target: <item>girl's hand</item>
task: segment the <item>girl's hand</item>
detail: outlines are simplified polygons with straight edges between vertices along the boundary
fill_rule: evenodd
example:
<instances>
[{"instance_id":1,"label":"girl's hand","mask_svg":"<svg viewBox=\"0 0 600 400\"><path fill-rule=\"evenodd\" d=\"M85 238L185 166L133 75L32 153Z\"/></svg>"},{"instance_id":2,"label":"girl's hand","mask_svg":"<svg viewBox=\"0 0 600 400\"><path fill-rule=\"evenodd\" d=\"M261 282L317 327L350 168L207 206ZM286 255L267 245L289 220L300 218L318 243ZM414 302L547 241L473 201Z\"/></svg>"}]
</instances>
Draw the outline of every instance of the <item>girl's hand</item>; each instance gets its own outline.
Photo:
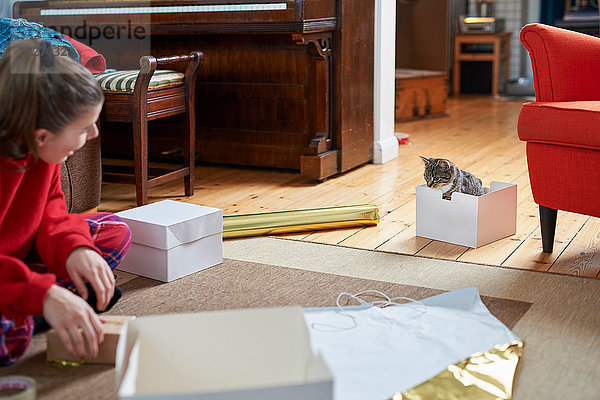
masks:
<instances>
[{"instance_id":1,"label":"girl's hand","mask_svg":"<svg viewBox=\"0 0 600 400\"><path fill-rule=\"evenodd\" d=\"M52 328L56 330L67 351L76 357L83 358L87 355L91 358L95 357L98 353L98 345L103 342L104 338L103 326L101 320L93 310L83 299L64 288L54 284L47 292L43 304L43 316Z\"/></svg>"},{"instance_id":2,"label":"girl's hand","mask_svg":"<svg viewBox=\"0 0 600 400\"><path fill-rule=\"evenodd\" d=\"M114 276L106 261L95 251L87 247L78 247L67 257L66 264L66 269L69 276L83 299L87 300L89 294L85 284L84 279L90 283L96 294L97 300L96 310L103 311L109 303L114 294L115 282Z\"/></svg>"}]
</instances>

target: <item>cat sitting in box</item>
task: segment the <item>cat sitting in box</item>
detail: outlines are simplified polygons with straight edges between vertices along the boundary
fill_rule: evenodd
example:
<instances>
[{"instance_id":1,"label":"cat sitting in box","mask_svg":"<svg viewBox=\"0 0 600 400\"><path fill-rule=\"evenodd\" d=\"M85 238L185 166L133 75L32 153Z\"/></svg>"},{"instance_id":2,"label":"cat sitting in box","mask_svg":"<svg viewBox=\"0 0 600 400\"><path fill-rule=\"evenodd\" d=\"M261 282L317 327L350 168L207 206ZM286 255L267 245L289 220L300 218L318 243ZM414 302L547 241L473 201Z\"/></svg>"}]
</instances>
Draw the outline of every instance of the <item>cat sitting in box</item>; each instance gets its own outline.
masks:
<instances>
[{"instance_id":1,"label":"cat sitting in box","mask_svg":"<svg viewBox=\"0 0 600 400\"><path fill-rule=\"evenodd\" d=\"M479 196L485 194L482 184L482 181L466 171L462 170L457 167L449 160L441 158L428 158L421 156L419 157L425 162L424 178L428 187L441 190L443 199L451 200L452 193L457 192Z\"/></svg>"}]
</instances>

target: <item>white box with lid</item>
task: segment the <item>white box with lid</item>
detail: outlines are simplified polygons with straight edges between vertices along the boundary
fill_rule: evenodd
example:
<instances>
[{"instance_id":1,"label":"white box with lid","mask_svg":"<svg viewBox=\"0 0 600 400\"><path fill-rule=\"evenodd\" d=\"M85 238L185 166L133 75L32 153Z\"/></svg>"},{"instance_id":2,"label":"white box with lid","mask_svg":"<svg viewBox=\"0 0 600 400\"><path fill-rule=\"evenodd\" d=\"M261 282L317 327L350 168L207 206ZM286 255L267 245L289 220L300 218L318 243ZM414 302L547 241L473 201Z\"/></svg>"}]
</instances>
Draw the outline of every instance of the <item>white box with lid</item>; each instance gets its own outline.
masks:
<instances>
[{"instance_id":1,"label":"white box with lid","mask_svg":"<svg viewBox=\"0 0 600 400\"><path fill-rule=\"evenodd\" d=\"M132 244L126 256L117 267L117 269L158 280L168 282L212 266L222 263L222 233L223 227L222 220L223 214L221 209L170 200L165 200L117 213L128 225L132 232Z\"/></svg>"}]
</instances>

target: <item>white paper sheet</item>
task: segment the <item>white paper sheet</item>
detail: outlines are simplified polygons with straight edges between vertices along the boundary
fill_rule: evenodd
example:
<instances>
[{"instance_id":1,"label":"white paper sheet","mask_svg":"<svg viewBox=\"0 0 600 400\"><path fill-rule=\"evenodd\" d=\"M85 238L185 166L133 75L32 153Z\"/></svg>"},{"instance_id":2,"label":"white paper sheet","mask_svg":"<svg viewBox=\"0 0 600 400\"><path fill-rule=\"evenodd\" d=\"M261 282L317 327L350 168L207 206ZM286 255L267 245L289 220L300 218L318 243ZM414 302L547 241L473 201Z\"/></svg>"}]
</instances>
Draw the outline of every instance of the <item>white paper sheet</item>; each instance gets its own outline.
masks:
<instances>
[{"instance_id":1,"label":"white paper sheet","mask_svg":"<svg viewBox=\"0 0 600 400\"><path fill-rule=\"evenodd\" d=\"M304 309L304 315L309 329L312 348L316 352L321 352L334 377L334 399L343 400L386 399L398 392L403 392L433 377L450 365L468 357L474 353L492 349L496 345L511 342L518 339L510 330L492 315L481 301L477 288L465 288L421 300L421 304L412 303L384 308L365 306L346 308L347 312L340 313L335 307ZM343 329L354 326L355 320L357 326L352 329ZM343 314L353 315L354 320Z\"/></svg>"}]
</instances>

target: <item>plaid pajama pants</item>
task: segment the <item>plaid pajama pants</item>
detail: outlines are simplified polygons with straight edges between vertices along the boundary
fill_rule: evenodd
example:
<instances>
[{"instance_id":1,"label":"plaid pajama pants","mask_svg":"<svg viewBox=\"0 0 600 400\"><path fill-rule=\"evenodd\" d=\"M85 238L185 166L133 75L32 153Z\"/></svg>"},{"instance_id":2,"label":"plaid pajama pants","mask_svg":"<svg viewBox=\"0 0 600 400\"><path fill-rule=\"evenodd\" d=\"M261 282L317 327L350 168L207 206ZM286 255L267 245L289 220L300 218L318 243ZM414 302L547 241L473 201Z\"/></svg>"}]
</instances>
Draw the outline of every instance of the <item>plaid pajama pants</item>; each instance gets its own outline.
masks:
<instances>
[{"instance_id":1,"label":"plaid pajama pants","mask_svg":"<svg viewBox=\"0 0 600 400\"><path fill-rule=\"evenodd\" d=\"M106 260L111 269L115 268L126 254L131 242L131 233L127 225L116 215L109 213L94 213L83 215L90 227L90 232L96 246L101 252L102 257ZM23 355L30 343L33 332L33 316L26 316L18 320L9 319L0 313L0 366L12 364ZM36 272L47 273L49 268L38 262L30 262L26 261L30 268ZM57 283L65 287L73 286L72 282L60 279Z\"/></svg>"}]
</instances>

